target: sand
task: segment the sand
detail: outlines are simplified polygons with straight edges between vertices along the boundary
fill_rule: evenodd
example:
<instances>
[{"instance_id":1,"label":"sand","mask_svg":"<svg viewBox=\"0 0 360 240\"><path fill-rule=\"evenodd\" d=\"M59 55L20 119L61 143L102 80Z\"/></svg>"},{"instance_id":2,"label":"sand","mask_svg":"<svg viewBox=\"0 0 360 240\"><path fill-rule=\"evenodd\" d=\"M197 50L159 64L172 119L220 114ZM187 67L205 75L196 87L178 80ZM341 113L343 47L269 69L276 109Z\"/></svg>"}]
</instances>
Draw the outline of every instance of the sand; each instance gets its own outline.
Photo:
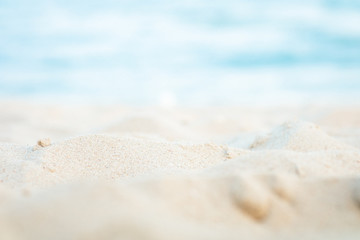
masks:
<instances>
[{"instance_id":1,"label":"sand","mask_svg":"<svg viewBox=\"0 0 360 240\"><path fill-rule=\"evenodd\" d=\"M194 239L360 239L360 108L356 106L325 107L319 106L256 108L239 107L187 108L134 108L123 106L66 106L4 101L0 103L0 239Z\"/></svg>"}]
</instances>

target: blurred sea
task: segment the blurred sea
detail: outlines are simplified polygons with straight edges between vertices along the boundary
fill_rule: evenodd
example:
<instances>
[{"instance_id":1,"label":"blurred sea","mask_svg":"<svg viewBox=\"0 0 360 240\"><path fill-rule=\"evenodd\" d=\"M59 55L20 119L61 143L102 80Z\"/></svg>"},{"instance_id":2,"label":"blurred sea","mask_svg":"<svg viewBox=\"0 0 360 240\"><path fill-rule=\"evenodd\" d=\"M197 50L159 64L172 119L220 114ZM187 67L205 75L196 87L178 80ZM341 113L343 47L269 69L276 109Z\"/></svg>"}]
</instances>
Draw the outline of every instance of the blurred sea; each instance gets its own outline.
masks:
<instances>
[{"instance_id":1,"label":"blurred sea","mask_svg":"<svg viewBox=\"0 0 360 240\"><path fill-rule=\"evenodd\" d=\"M28 99L44 99L50 101L64 101L107 103L180 105L311 103L360 103L360 0L294 0L290 1L272 0L191 0L174 1L156 0L104 0L100 1L82 0L0 0L0 97L6 98L17 97Z\"/></svg>"}]
</instances>

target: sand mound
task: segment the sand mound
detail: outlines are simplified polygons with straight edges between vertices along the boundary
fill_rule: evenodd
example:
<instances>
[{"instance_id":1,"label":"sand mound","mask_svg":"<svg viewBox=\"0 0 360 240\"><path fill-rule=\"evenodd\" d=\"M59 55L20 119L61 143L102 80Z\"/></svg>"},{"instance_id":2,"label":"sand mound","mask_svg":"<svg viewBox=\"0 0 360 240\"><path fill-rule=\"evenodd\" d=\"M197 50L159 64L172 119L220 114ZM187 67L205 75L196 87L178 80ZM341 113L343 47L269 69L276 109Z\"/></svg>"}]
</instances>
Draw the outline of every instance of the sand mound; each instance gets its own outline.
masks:
<instances>
[{"instance_id":1,"label":"sand mound","mask_svg":"<svg viewBox=\"0 0 360 240\"><path fill-rule=\"evenodd\" d=\"M207 170L207 173L218 175L226 173L231 174L257 174L261 173L265 174L269 173L286 174L295 175L301 177L308 177L351 176L358 176L360 169L360 151L342 151L338 150L328 151L300 152L279 150L262 150L264 151L245 152L240 156L217 165Z\"/></svg>"},{"instance_id":2,"label":"sand mound","mask_svg":"<svg viewBox=\"0 0 360 240\"><path fill-rule=\"evenodd\" d=\"M61 108L61 112L51 107L14 108L4 105L0 114L2 128L1 139L12 139L32 146L0 143L0 239L29 240L50 239L175 239L217 240L224 239L320 239L360 239L360 150L345 144L339 139L344 139L355 146L360 134L356 120L348 120L359 111L349 111L343 116L342 127L337 127L336 116L327 113L327 109L255 109L242 110L237 108L181 109L127 109L115 107ZM320 120L328 123L331 137L312 123L297 121L282 125L266 136L254 141L256 135L282 122L299 116L308 121ZM93 133L95 128L112 135L87 135L73 138L69 137ZM194 144L199 140L207 144ZM217 144L209 143L212 138Z\"/></svg>"},{"instance_id":3,"label":"sand mound","mask_svg":"<svg viewBox=\"0 0 360 240\"><path fill-rule=\"evenodd\" d=\"M102 135L94 135L90 136L78 137L46 147L35 150L32 155L33 160L31 166L24 170L26 182L43 185L85 178L88 179L95 179L102 178L111 180L129 176L148 175L152 173L166 172L170 172L178 170L195 170L205 168L226 160L227 156L225 147L212 144L204 144L198 145L174 143L145 138L126 137L120 138Z\"/></svg>"},{"instance_id":4,"label":"sand mound","mask_svg":"<svg viewBox=\"0 0 360 240\"><path fill-rule=\"evenodd\" d=\"M271 133L266 136L260 137L250 146L250 149L258 150L269 149L280 149L296 151L301 152L313 151L328 150L356 150L356 149L341 142L329 136L325 133L316 125L311 123L299 121L293 122L288 122L274 129Z\"/></svg>"}]
</instances>

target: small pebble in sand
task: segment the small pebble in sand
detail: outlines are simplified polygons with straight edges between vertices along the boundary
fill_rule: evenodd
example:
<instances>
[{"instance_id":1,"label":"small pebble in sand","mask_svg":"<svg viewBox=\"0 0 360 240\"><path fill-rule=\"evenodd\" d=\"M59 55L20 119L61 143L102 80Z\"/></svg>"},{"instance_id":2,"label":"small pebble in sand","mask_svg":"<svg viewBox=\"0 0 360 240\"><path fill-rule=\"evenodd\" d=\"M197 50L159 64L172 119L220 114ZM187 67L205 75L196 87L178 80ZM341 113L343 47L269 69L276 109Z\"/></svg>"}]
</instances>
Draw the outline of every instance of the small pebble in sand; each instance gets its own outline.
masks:
<instances>
[{"instance_id":1,"label":"small pebble in sand","mask_svg":"<svg viewBox=\"0 0 360 240\"><path fill-rule=\"evenodd\" d=\"M51 145L51 140L48 138L43 138L45 139L41 139L37 141L37 145L36 145L33 147L33 151L39 150L41 148L46 147Z\"/></svg>"},{"instance_id":2,"label":"small pebble in sand","mask_svg":"<svg viewBox=\"0 0 360 240\"><path fill-rule=\"evenodd\" d=\"M51 140L49 138L46 138L38 140L37 145L41 147L46 147L51 145Z\"/></svg>"}]
</instances>

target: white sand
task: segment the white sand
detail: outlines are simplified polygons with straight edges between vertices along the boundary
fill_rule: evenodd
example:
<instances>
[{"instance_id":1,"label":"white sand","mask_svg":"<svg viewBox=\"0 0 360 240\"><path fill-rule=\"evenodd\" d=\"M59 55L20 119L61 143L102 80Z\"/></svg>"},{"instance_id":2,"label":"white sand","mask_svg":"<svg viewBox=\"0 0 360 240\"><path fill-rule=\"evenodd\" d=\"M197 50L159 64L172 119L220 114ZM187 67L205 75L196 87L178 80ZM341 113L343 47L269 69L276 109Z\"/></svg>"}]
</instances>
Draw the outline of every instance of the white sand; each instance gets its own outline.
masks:
<instances>
[{"instance_id":1,"label":"white sand","mask_svg":"<svg viewBox=\"0 0 360 240\"><path fill-rule=\"evenodd\" d=\"M17 102L1 102L0 110L0 239L274 239L360 239L360 112L358 107L319 107L258 109L242 108L175 109L150 108L146 109L134 109L118 106L56 106L34 105Z\"/></svg>"}]
</instances>

